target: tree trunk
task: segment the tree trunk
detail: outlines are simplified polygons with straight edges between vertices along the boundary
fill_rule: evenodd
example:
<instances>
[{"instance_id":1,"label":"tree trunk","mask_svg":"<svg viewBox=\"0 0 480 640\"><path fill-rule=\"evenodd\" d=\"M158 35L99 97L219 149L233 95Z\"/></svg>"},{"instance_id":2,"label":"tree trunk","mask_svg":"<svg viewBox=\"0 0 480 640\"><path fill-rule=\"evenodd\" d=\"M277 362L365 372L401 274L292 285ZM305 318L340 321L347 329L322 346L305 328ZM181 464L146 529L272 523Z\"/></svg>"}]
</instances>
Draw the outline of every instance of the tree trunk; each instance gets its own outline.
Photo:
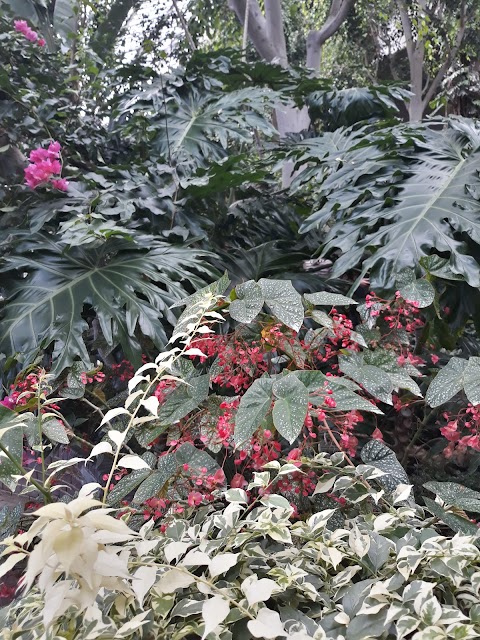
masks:
<instances>
[{"instance_id":1,"label":"tree trunk","mask_svg":"<svg viewBox=\"0 0 480 640\"><path fill-rule=\"evenodd\" d=\"M246 0L228 0L228 6L236 15L241 25L245 25L245 15L248 5L248 35L258 54L265 60L269 62L276 62L284 68L288 68L288 61L283 21L281 0L264 0L265 14L260 8L258 0L250 0L247 6ZM306 66L319 74L321 59L321 49L326 40L336 33L356 0L331 0L329 15L321 29L310 32L307 37ZM290 133L299 133L311 126L307 107L300 109L293 106L275 108L275 117L280 138L284 138ZM292 181L293 164L288 162L284 167L282 175L282 185L285 189Z\"/></svg>"},{"instance_id":2,"label":"tree trunk","mask_svg":"<svg viewBox=\"0 0 480 640\"><path fill-rule=\"evenodd\" d=\"M418 122L422 121L424 112L424 104L422 99L415 93L411 98L408 106L409 122Z\"/></svg>"}]
</instances>

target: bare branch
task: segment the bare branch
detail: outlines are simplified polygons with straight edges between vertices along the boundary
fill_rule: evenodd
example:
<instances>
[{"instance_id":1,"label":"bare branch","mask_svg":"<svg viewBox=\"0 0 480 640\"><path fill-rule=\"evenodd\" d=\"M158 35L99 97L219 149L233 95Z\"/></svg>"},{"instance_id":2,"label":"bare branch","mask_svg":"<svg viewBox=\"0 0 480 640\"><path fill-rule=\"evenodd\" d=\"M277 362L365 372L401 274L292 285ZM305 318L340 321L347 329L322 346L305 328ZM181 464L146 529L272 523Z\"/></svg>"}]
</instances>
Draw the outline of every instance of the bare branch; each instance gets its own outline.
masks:
<instances>
[{"instance_id":1,"label":"bare branch","mask_svg":"<svg viewBox=\"0 0 480 640\"><path fill-rule=\"evenodd\" d=\"M259 55L266 61L271 61L275 59L277 55L274 47L269 38L268 33L266 19L259 7L258 0L250 0L248 19L248 34L251 41ZM234 11L241 25L244 26L246 5L246 0L228 0L228 5L230 9Z\"/></svg>"},{"instance_id":2,"label":"bare branch","mask_svg":"<svg viewBox=\"0 0 480 640\"><path fill-rule=\"evenodd\" d=\"M312 31L308 34L307 41L307 59L306 61L307 67L318 70L320 66L321 56L321 48L324 43L337 32L339 28L346 18L351 8L352 8L356 0L332 0L328 17L324 24L320 30Z\"/></svg>"},{"instance_id":3,"label":"bare branch","mask_svg":"<svg viewBox=\"0 0 480 640\"><path fill-rule=\"evenodd\" d=\"M466 0L462 0L460 11L460 20L454 46L450 49L446 60L440 68L427 91L423 99L425 107L426 107L432 98L446 74L452 63L456 57L461 46L465 32L466 26Z\"/></svg>"}]
</instances>

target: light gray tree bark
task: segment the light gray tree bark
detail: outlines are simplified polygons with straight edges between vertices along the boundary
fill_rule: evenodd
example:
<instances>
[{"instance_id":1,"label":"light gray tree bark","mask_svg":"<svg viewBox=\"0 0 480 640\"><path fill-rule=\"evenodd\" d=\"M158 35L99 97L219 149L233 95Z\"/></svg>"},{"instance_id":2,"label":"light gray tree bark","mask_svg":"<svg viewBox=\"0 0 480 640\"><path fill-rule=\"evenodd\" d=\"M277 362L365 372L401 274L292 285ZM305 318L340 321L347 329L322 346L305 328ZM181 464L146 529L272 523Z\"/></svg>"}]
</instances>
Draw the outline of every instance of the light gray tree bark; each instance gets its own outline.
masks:
<instances>
[{"instance_id":1,"label":"light gray tree bark","mask_svg":"<svg viewBox=\"0 0 480 640\"><path fill-rule=\"evenodd\" d=\"M289 65L286 44L281 0L264 0L264 13L260 8L258 0L249 0L248 29L248 36L258 54L267 62L276 62L286 69ZM306 66L319 74L321 63L321 53L323 44L336 33L346 18L356 0L331 0L330 11L324 24L320 29L310 31L307 36L306 59ZM280 136L284 137L289 133L297 133L307 129L310 124L310 120L307 108L285 107L277 108L275 114L277 126ZM247 0L228 0L228 6L235 14L241 25L245 24ZM289 178L284 170L283 180L284 186L288 186Z\"/></svg>"},{"instance_id":2,"label":"light gray tree bark","mask_svg":"<svg viewBox=\"0 0 480 640\"><path fill-rule=\"evenodd\" d=\"M434 77L425 79L425 36L419 36L413 22L414 14L406 0L396 0L404 33L409 64L411 90L412 95L408 105L409 117L411 122L421 121L428 106L456 57L463 41L467 20L466 0L461 0L459 8L457 29L453 44L445 38L444 47L445 53L443 62ZM443 7L442 3L438 2L432 6L427 6L427 0L418 0L416 4L416 19L419 15L434 11L442 11Z\"/></svg>"}]
</instances>

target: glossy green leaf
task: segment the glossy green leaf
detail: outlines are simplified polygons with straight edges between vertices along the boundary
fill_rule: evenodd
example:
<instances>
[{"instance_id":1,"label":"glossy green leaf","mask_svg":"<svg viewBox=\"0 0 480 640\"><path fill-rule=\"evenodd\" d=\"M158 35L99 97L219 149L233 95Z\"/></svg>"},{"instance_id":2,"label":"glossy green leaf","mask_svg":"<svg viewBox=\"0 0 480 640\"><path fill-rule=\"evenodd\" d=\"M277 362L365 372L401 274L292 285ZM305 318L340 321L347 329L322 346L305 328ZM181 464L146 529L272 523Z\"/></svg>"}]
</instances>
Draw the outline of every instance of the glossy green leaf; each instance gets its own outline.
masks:
<instances>
[{"instance_id":1,"label":"glossy green leaf","mask_svg":"<svg viewBox=\"0 0 480 640\"><path fill-rule=\"evenodd\" d=\"M315 210L303 226L304 231L329 223L322 249L324 257L338 250L342 255L335 263L332 276L337 277L361 265L362 275L368 272L373 287L392 288L397 274L405 268L410 268L432 252L445 253L452 271L464 277L471 287L480 286L480 268L469 247L469 243L480 244L480 220L478 160L480 153L480 128L476 122L460 118L447 118L439 128L437 123L395 125L379 131L355 127L343 134L351 140L345 151L328 159L329 171L322 165L313 174L322 184L317 190L317 200L324 203L321 209ZM303 161L307 165L312 158L305 154Z\"/></svg>"},{"instance_id":2,"label":"glossy green leaf","mask_svg":"<svg viewBox=\"0 0 480 640\"><path fill-rule=\"evenodd\" d=\"M120 343L129 359L136 363L139 359L140 347L135 333L139 331L150 338L160 348L166 341L166 334L158 318L162 316L173 321L167 309L173 299L180 297L185 289L177 282L183 277L197 279L190 270L199 263L192 250L156 242L148 252L122 241L113 239L100 249L76 248L65 254L62 246L52 238L43 237L35 247L42 250L37 254L10 256L3 271L20 269L30 275L18 280L12 299L8 304L0 333L0 348L8 353L30 351L40 346L41 342L47 344L54 343L53 372L58 373L78 359L86 365L91 361L82 334L89 327L82 317L84 305L89 303L96 312L103 335L111 350ZM154 281L162 282L166 288L155 286Z\"/></svg>"}]
</instances>

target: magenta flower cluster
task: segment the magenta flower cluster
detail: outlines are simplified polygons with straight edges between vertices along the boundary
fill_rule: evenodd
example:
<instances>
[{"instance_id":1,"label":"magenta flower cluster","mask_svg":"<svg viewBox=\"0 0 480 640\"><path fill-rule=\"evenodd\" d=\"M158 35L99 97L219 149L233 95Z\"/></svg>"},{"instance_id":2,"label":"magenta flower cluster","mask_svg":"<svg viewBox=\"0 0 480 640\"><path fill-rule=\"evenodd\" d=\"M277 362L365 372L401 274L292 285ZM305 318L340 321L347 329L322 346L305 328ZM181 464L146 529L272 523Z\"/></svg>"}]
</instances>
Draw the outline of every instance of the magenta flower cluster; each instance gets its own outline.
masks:
<instances>
[{"instance_id":1,"label":"magenta flower cluster","mask_svg":"<svg viewBox=\"0 0 480 640\"><path fill-rule=\"evenodd\" d=\"M39 148L32 151L29 156L30 163L25 170L25 180L28 186L33 189L41 185L50 183L55 188L62 191L67 191L68 187L68 181L60 176L62 169L60 158L61 144L55 141L49 145L48 149Z\"/></svg>"},{"instance_id":2,"label":"magenta flower cluster","mask_svg":"<svg viewBox=\"0 0 480 640\"><path fill-rule=\"evenodd\" d=\"M31 28L25 20L18 20L14 21L15 31L22 33L30 42L35 43L42 47L45 46L46 42L45 39L39 37L38 33Z\"/></svg>"}]
</instances>

